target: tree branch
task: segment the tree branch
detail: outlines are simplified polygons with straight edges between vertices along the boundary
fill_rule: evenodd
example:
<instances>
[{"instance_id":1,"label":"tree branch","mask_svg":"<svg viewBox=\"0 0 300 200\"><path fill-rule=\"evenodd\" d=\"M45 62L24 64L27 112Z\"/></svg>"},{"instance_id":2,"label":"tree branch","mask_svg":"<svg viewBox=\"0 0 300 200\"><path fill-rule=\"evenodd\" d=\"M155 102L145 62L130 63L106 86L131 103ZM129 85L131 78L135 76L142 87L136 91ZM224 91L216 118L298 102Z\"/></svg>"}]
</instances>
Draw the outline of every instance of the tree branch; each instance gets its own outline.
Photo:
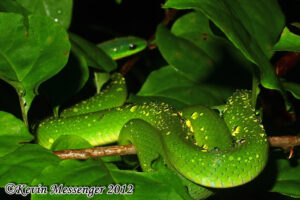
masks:
<instances>
[{"instance_id":1,"label":"tree branch","mask_svg":"<svg viewBox=\"0 0 300 200\"><path fill-rule=\"evenodd\" d=\"M119 145L111 146L99 147L83 149L78 149L74 150L70 149L59 151L54 151L53 153L60 157L62 159L84 159L101 157L108 156L112 156L131 155L136 154L136 150L134 146L135 145L129 144L131 145L123 145L117 146ZM268 140L271 147L279 147L285 150L289 150L296 146L300 146L300 138L297 136L271 136L273 137L268 137Z\"/></svg>"},{"instance_id":2,"label":"tree branch","mask_svg":"<svg viewBox=\"0 0 300 200\"><path fill-rule=\"evenodd\" d=\"M296 146L300 146L300 137L296 136L290 136L286 135L288 136L273 136L268 137L268 140L271 147L279 147L285 150L289 150L294 147Z\"/></svg>"},{"instance_id":3,"label":"tree branch","mask_svg":"<svg viewBox=\"0 0 300 200\"><path fill-rule=\"evenodd\" d=\"M136 150L134 146L132 144L130 145L122 145L99 147L83 149L76 149L74 150L70 149L58 151L54 151L53 153L60 157L62 159L84 159L101 157L108 156L123 155L127 155L136 154Z\"/></svg>"}]
</instances>

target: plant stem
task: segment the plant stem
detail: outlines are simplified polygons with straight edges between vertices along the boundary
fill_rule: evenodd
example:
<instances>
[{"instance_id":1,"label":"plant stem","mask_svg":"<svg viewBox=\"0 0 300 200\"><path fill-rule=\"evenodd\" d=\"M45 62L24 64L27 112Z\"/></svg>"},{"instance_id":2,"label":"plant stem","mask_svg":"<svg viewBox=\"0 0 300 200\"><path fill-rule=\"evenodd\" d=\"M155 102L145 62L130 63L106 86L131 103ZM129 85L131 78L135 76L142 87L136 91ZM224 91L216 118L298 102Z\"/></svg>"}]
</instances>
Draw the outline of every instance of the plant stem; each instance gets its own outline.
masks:
<instances>
[{"instance_id":1,"label":"plant stem","mask_svg":"<svg viewBox=\"0 0 300 200\"><path fill-rule=\"evenodd\" d=\"M28 121L26 109L27 104L26 106L26 101L23 96L19 91L18 93L20 106L22 115L23 121L27 128L28 128Z\"/></svg>"}]
</instances>

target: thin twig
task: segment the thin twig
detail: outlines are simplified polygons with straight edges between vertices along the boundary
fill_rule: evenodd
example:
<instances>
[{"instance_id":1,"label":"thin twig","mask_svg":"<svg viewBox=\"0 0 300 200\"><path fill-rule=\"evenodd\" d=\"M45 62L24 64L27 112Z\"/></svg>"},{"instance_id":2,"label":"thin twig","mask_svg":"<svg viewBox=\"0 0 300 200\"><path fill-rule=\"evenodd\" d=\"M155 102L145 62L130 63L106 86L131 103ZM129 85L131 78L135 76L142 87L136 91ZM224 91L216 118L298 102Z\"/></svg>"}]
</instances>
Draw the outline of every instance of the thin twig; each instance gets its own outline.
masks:
<instances>
[{"instance_id":1,"label":"thin twig","mask_svg":"<svg viewBox=\"0 0 300 200\"><path fill-rule=\"evenodd\" d=\"M131 155L136 154L136 150L134 146L135 145L129 144L131 145L110 146L81 149L73 150L71 149L59 151L54 151L54 153L62 159L84 159L102 157L108 156L112 156ZM268 137L268 140L271 147L280 147L285 150L289 150L293 148L295 146L300 146L300 138L296 136L271 136L273 137Z\"/></svg>"},{"instance_id":2,"label":"thin twig","mask_svg":"<svg viewBox=\"0 0 300 200\"><path fill-rule=\"evenodd\" d=\"M74 150L70 149L59 151L54 151L54 153L62 159L84 159L101 157L110 156L123 155L127 155L136 154L136 150L134 146L132 144L130 145L110 146L81 149Z\"/></svg>"}]
</instances>

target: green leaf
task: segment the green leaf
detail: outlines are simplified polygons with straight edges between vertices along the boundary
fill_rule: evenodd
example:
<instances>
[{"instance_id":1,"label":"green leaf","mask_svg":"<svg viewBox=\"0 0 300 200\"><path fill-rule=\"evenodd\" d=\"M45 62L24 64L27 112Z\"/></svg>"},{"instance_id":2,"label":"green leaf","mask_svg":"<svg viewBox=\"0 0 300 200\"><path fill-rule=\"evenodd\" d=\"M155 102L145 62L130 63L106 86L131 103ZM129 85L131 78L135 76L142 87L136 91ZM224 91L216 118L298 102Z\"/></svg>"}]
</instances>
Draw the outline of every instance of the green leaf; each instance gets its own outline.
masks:
<instances>
[{"instance_id":1,"label":"green leaf","mask_svg":"<svg viewBox=\"0 0 300 200\"><path fill-rule=\"evenodd\" d=\"M29 132L24 123L13 115L9 113L1 111L0 112L0 157L13 151L22 145L22 143L27 142L28 142L34 139L34 138Z\"/></svg>"},{"instance_id":2,"label":"green leaf","mask_svg":"<svg viewBox=\"0 0 300 200\"><path fill-rule=\"evenodd\" d=\"M15 183L30 184L33 180L36 177L40 174L45 167L56 164L61 160L50 151L43 148L39 145L33 144L25 144L14 151L0 158L0 175L1 177L0 182L0 186L3 187L8 183Z\"/></svg>"},{"instance_id":3,"label":"green leaf","mask_svg":"<svg viewBox=\"0 0 300 200\"><path fill-rule=\"evenodd\" d=\"M0 12L12 12L21 14L25 16L26 16L29 14L29 10L28 12L22 5L21 7L21 4L16 1L6 0L1 0L0 3Z\"/></svg>"},{"instance_id":4,"label":"green leaf","mask_svg":"<svg viewBox=\"0 0 300 200\"><path fill-rule=\"evenodd\" d=\"M109 56L94 44L84 39L79 36L72 33L69 33L72 44L72 48L76 47L76 48L80 50L83 56L85 56L86 60L88 61L88 65L97 69L103 70L107 72L111 72L111 71L116 69L117 65L115 61Z\"/></svg>"},{"instance_id":5,"label":"green leaf","mask_svg":"<svg viewBox=\"0 0 300 200\"><path fill-rule=\"evenodd\" d=\"M281 37L280 39L273 48L273 50L278 51L295 51L300 52L300 36L293 33L286 27L285 27L281 35Z\"/></svg>"},{"instance_id":6,"label":"green leaf","mask_svg":"<svg viewBox=\"0 0 300 200\"><path fill-rule=\"evenodd\" d=\"M300 182L300 167L299 163L297 166L292 166L288 160L284 159L279 159L281 160L277 160L278 172L279 172L277 178L276 182L272 189L273 192L278 192L282 194L296 198L300 198L300 192L299 188ZM300 161L298 158L298 162Z\"/></svg>"},{"instance_id":7,"label":"green leaf","mask_svg":"<svg viewBox=\"0 0 300 200\"><path fill-rule=\"evenodd\" d=\"M171 65L183 75L187 78L193 81L198 82L202 81L208 78L208 77L214 70L213 61L209 58L207 54L191 42L183 38L177 37L168 31L164 26L160 24L157 28L156 35L156 39L158 47L161 53L166 60Z\"/></svg>"},{"instance_id":8,"label":"green leaf","mask_svg":"<svg viewBox=\"0 0 300 200\"><path fill-rule=\"evenodd\" d=\"M172 27L171 31L176 35L181 35L187 32L194 32L210 34L212 35L213 33L211 30L209 23L209 19L204 15L200 12L191 12L184 15L175 21ZM205 35L200 34L203 36Z\"/></svg>"},{"instance_id":9,"label":"green leaf","mask_svg":"<svg viewBox=\"0 0 300 200\"><path fill-rule=\"evenodd\" d=\"M32 185L43 183L43 185L62 184L65 186L107 186L103 194L93 196L97 199L111 199L112 195L107 195L109 185L124 184L133 184L134 187L133 194L121 195L113 195L114 199L155 199L159 200L172 199L191 199L187 194L185 187L182 184L180 179L175 172L168 170L161 170L157 172L148 173L142 172L137 172L117 169L113 164L105 164L100 161L86 160L88 161L81 162L74 160L65 160L60 162L58 166L50 166L43 170L42 174L32 182ZM60 195L60 199L81 199L87 196L84 194L82 195ZM32 199L45 199L44 195L33 195Z\"/></svg>"},{"instance_id":10,"label":"green leaf","mask_svg":"<svg viewBox=\"0 0 300 200\"><path fill-rule=\"evenodd\" d=\"M154 96L170 98L180 102L186 105L194 105L198 104L210 106L224 103L228 97L233 93L232 89L216 85L204 84L198 84L189 80L180 74L171 66L168 66L152 72L148 77L146 81L137 95L142 96Z\"/></svg>"},{"instance_id":11,"label":"green leaf","mask_svg":"<svg viewBox=\"0 0 300 200\"><path fill-rule=\"evenodd\" d=\"M248 1L234 0L230 1L222 0L215 1L197 0L188 0L184 1L178 0L170 0L165 4L164 8L189 9L194 9L201 12L221 29L228 38L244 55L248 59L259 66L261 77L261 84L265 87L271 89L277 89L286 97L284 92L277 78L274 70L268 59L272 54L272 48L281 32L284 25L284 17L276 0L266 1L262 1L256 0ZM272 24L272 28L266 29L270 24Z\"/></svg>"},{"instance_id":12,"label":"green leaf","mask_svg":"<svg viewBox=\"0 0 300 200\"><path fill-rule=\"evenodd\" d=\"M67 149L76 149L91 148L93 147L88 141L83 138L79 136L71 135L62 135L56 140L55 141L51 147L51 150L56 151Z\"/></svg>"},{"instance_id":13,"label":"green leaf","mask_svg":"<svg viewBox=\"0 0 300 200\"><path fill-rule=\"evenodd\" d=\"M18 4L19 3L25 8L31 12L37 14L45 15L52 18L55 22L59 23L66 29L68 29L70 25L72 16L72 12L73 2L72 0L58 0L60 1L54 0L17 0Z\"/></svg>"},{"instance_id":14,"label":"green leaf","mask_svg":"<svg viewBox=\"0 0 300 200\"><path fill-rule=\"evenodd\" d=\"M25 108L27 114L33 99L37 93L37 90L40 84L60 71L67 62L70 48L70 45L67 34L63 28L48 18L43 16L30 15L28 19L29 25L28 32L23 24L24 18L22 15L11 13L0 13L0 78L11 84L18 92L20 97L23 98L26 104Z\"/></svg>"},{"instance_id":15,"label":"green leaf","mask_svg":"<svg viewBox=\"0 0 300 200\"><path fill-rule=\"evenodd\" d=\"M102 87L110 78L110 74L108 73L98 72L94 72L94 80L97 92L97 94L99 94Z\"/></svg>"}]
</instances>

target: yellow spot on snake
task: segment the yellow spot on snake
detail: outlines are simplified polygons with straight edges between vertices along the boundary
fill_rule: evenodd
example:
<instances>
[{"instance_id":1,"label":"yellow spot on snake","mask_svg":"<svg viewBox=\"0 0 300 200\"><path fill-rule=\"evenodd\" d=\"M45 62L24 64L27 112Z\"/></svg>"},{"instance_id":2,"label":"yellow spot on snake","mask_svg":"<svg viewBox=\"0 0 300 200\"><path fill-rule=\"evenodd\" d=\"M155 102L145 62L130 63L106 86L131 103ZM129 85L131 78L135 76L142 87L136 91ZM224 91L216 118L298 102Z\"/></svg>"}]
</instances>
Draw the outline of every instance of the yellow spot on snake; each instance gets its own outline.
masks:
<instances>
[{"instance_id":1,"label":"yellow spot on snake","mask_svg":"<svg viewBox=\"0 0 300 200\"><path fill-rule=\"evenodd\" d=\"M172 113L171 116L177 116L179 114L175 113Z\"/></svg>"},{"instance_id":2,"label":"yellow spot on snake","mask_svg":"<svg viewBox=\"0 0 300 200\"><path fill-rule=\"evenodd\" d=\"M88 123L88 127L92 126L90 125L92 124Z\"/></svg>"},{"instance_id":3,"label":"yellow spot on snake","mask_svg":"<svg viewBox=\"0 0 300 200\"><path fill-rule=\"evenodd\" d=\"M170 135L171 133L169 130L166 134L166 135Z\"/></svg>"},{"instance_id":4,"label":"yellow spot on snake","mask_svg":"<svg viewBox=\"0 0 300 200\"><path fill-rule=\"evenodd\" d=\"M178 114L181 118L182 116L182 112L178 112Z\"/></svg>"},{"instance_id":5,"label":"yellow spot on snake","mask_svg":"<svg viewBox=\"0 0 300 200\"><path fill-rule=\"evenodd\" d=\"M51 137L48 141L50 142L48 143L53 143L54 141L53 137L52 139Z\"/></svg>"},{"instance_id":6,"label":"yellow spot on snake","mask_svg":"<svg viewBox=\"0 0 300 200\"><path fill-rule=\"evenodd\" d=\"M204 131L204 127L203 127L199 130Z\"/></svg>"},{"instance_id":7,"label":"yellow spot on snake","mask_svg":"<svg viewBox=\"0 0 300 200\"><path fill-rule=\"evenodd\" d=\"M205 136L206 141L208 138L208 136Z\"/></svg>"},{"instance_id":8,"label":"yellow spot on snake","mask_svg":"<svg viewBox=\"0 0 300 200\"><path fill-rule=\"evenodd\" d=\"M240 131L241 127L239 126L238 125L232 133L232 136L236 136L239 132L240 134Z\"/></svg>"},{"instance_id":9,"label":"yellow spot on snake","mask_svg":"<svg viewBox=\"0 0 300 200\"><path fill-rule=\"evenodd\" d=\"M204 148L200 151L204 152L207 152L208 148L208 146L209 145L205 144L201 147Z\"/></svg>"},{"instance_id":10,"label":"yellow spot on snake","mask_svg":"<svg viewBox=\"0 0 300 200\"><path fill-rule=\"evenodd\" d=\"M266 135L263 133L261 133L260 136L263 137Z\"/></svg>"},{"instance_id":11,"label":"yellow spot on snake","mask_svg":"<svg viewBox=\"0 0 300 200\"><path fill-rule=\"evenodd\" d=\"M204 114L205 113L200 113L200 116L203 116Z\"/></svg>"},{"instance_id":12,"label":"yellow spot on snake","mask_svg":"<svg viewBox=\"0 0 300 200\"><path fill-rule=\"evenodd\" d=\"M259 154L256 154L256 158L259 158Z\"/></svg>"},{"instance_id":13,"label":"yellow spot on snake","mask_svg":"<svg viewBox=\"0 0 300 200\"><path fill-rule=\"evenodd\" d=\"M130 108L130 112L135 112L137 110L137 106L134 106Z\"/></svg>"},{"instance_id":14,"label":"yellow spot on snake","mask_svg":"<svg viewBox=\"0 0 300 200\"><path fill-rule=\"evenodd\" d=\"M117 92L123 91L123 88L117 88Z\"/></svg>"},{"instance_id":15,"label":"yellow spot on snake","mask_svg":"<svg viewBox=\"0 0 300 200\"><path fill-rule=\"evenodd\" d=\"M191 116L192 119L195 120L199 117L199 116L198 112L194 112Z\"/></svg>"},{"instance_id":16,"label":"yellow spot on snake","mask_svg":"<svg viewBox=\"0 0 300 200\"><path fill-rule=\"evenodd\" d=\"M186 124L189 128L191 132L194 132L194 129L193 128L190 120L186 120Z\"/></svg>"}]
</instances>

